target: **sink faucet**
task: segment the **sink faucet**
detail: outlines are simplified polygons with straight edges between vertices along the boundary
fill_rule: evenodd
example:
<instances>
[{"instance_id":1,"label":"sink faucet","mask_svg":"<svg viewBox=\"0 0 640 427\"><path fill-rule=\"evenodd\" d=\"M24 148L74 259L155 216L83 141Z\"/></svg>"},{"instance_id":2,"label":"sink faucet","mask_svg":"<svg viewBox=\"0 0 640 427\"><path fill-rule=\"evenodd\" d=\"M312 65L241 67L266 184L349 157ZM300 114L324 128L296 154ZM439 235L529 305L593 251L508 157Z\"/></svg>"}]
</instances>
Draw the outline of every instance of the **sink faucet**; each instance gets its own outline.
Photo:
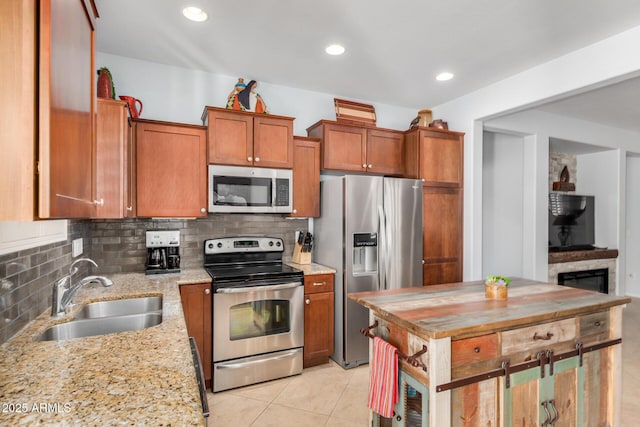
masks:
<instances>
[{"instance_id":1,"label":"sink faucet","mask_svg":"<svg viewBox=\"0 0 640 427\"><path fill-rule=\"evenodd\" d=\"M52 316L57 316L65 313L66 308L71 304L73 297L81 287L89 283L100 283L106 287L110 286L114 283L108 278L101 276L90 275L73 284L72 276L78 271L77 263L86 262L93 264L94 267L99 267L91 258L79 258L71 264L68 274L59 279L53 286L52 309Z\"/></svg>"}]
</instances>

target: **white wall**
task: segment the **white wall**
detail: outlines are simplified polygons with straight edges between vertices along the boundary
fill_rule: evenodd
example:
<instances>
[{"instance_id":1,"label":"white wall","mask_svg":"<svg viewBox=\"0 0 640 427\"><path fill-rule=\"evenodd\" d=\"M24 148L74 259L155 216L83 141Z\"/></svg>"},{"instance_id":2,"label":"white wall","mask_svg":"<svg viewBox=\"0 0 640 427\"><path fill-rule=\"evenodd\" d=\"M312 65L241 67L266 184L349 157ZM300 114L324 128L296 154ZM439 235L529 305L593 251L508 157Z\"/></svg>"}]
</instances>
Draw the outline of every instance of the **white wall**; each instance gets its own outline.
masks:
<instances>
[{"instance_id":1,"label":"white wall","mask_svg":"<svg viewBox=\"0 0 640 427\"><path fill-rule=\"evenodd\" d=\"M489 274L496 275L523 277L523 187L524 183L523 170L524 140L522 136L509 135L489 132L485 132L483 148L483 234L483 250L482 254L483 266L483 277Z\"/></svg>"},{"instance_id":2,"label":"white wall","mask_svg":"<svg viewBox=\"0 0 640 427\"><path fill-rule=\"evenodd\" d=\"M577 175L576 194L595 196L595 246L620 249L620 244L618 234L618 212L620 201L618 178L620 171L618 163L618 150L607 151L587 154L577 155Z\"/></svg>"},{"instance_id":3,"label":"white wall","mask_svg":"<svg viewBox=\"0 0 640 427\"><path fill-rule=\"evenodd\" d=\"M201 117L205 106L224 107L228 96L237 81L237 77L244 77L246 82L251 79L251 75L239 76L226 76L145 61L98 52L96 52L96 67L108 67L112 75L117 96L126 95L140 99L143 104L141 118L201 125ZM276 115L294 117L294 135L307 136L306 129L320 119L335 120L334 97L340 97L340 94L329 94L258 82L257 92L262 96L270 113ZM403 130L408 129L411 122L417 115L417 110L375 103L377 127ZM368 103L372 102L365 100L353 100Z\"/></svg>"},{"instance_id":4,"label":"white wall","mask_svg":"<svg viewBox=\"0 0 640 427\"><path fill-rule=\"evenodd\" d=\"M448 121L450 129L465 132L465 213L464 217L465 229L464 280L480 279L482 270L482 179L483 121L536 106L551 101L640 75L640 55L636 55L640 40L640 26L639 26L538 66L444 104L432 108L434 116ZM540 154L544 149L539 142L537 148ZM542 192L536 188L539 197Z\"/></svg>"},{"instance_id":5,"label":"white wall","mask_svg":"<svg viewBox=\"0 0 640 427\"><path fill-rule=\"evenodd\" d=\"M625 289L625 294L629 296L640 297L640 220L640 192L637 185L632 187L628 185L626 191L626 224L625 231L626 243L625 252L620 255L624 258L626 266ZM634 156L626 156L626 178L628 183L640 183L640 157ZM619 281L623 280L619 276Z\"/></svg>"}]
</instances>

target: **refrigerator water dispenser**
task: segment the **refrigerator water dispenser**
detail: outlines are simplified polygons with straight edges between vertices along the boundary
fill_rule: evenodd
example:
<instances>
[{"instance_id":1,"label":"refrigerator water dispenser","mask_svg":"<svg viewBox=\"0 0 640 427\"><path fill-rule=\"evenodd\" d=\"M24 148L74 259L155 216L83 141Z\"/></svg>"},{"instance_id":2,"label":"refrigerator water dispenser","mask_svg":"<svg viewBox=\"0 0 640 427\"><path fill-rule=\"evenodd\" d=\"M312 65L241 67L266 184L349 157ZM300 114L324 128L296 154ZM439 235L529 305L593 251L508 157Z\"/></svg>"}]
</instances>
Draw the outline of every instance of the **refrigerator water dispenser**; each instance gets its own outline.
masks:
<instances>
[{"instance_id":1,"label":"refrigerator water dispenser","mask_svg":"<svg viewBox=\"0 0 640 427\"><path fill-rule=\"evenodd\" d=\"M378 265L378 235L375 231L374 233L353 233L353 274L376 274Z\"/></svg>"}]
</instances>

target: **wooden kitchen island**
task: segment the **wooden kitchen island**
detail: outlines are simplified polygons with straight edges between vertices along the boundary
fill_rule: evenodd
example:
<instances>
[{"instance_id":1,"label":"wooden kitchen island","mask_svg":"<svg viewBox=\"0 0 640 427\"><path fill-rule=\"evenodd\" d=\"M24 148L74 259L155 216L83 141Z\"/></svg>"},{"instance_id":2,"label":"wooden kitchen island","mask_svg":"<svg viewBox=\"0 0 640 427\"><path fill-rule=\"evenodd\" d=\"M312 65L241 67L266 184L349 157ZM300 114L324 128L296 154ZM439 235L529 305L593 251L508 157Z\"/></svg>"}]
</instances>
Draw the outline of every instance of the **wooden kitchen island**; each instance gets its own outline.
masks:
<instances>
[{"instance_id":1,"label":"wooden kitchen island","mask_svg":"<svg viewBox=\"0 0 640 427\"><path fill-rule=\"evenodd\" d=\"M512 279L507 300L486 299L483 281L384 291L349 294L350 298L370 309L370 324L362 333L380 336L398 348L400 353L399 398L393 419L374 418L374 425L414 426L618 426L621 422L621 356L622 308L631 299L522 279Z\"/></svg>"}]
</instances>

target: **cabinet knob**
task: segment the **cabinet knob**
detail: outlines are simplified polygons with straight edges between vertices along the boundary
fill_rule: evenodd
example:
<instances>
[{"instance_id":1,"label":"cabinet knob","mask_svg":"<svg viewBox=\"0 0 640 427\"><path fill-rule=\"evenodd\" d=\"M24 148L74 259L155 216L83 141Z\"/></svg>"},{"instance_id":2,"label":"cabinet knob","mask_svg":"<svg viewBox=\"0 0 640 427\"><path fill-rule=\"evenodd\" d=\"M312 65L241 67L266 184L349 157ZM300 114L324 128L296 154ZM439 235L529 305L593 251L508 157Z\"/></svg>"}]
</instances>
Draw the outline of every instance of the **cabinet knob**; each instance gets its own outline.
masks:
<instances>
[{"instance_id":1,"label":"cabinet knob","mask_svg":"<svg viewBox=\"0 0 640 427\"><path fill-rule=\"evenodd\" d=\"M372 164L369 164L368 167L370 170L372 168Z\"/></svg>"},{"instance_id":2,"label":"cabinet knob","mask_svg":"<svg viewBox=\"0 0 640 427\"><path fill-rule=\"evenodd\" d=\"M255 159L255 162L259 162L260 160L259 156L258 158L257 156Z\"/></svg>"},{"instance_id":3,"label":"cabinet knob","mask_svg":"<svg viewBox=\"0 0 640 427\"><path fill-rule=\"evenodd\" d=\"M210 292L210 288L209 290L208 288L204 290L204 293L207 295L209 295L211 291Z\"/></svg>"},{"instance_id":4,"label":"cabinet knob","mask_svg":"<svg viewBox=\"0 0 640 427\"><path fill-rule=\"evenodd\" d=\"M253 162L253 159L250 155L248 158L247 156L247 161L251 162L252 160Z\"/></svg>"},{"instance_id":5,"label":"cabinet knob","mask_svg":"<svg viewBox=\"0 0 640 427\"><path fill-rule=\"evenodd\" d=\"M132 207L130 206L129 206L125 209L130 212L131 210L132 212Z\"/></svg>"},{"instance_id":6,"label":"cabinet knob","mask_svg":"<svg viewBox=\"0 0 640 427\"><path fill-rule=\"evenodd\" d=\"M206 213L207 211L207 209L203 207L203 208L200 209L201 213Z\"/></svg>"},{"instance_id":7,"label":"cabinet knob","mask_svg":"<svg viewBox=\"0 0 640 427\"><path fill-rule=\"evenodd\" d=\"M292 213L296 214L294 213L297 213L297 209L293 209L292 212Z\"/></svg>"},{"instance_id":8,"label":"cabinet knob","mask_svg":"<svg viewBox=\"0 0 640 427\"><path fill-rule=\"evenodd\" d=\"M423 177L421 180L422 182L426 182L426 181Z\"/></svg>"},{"instance_id":9,"label":"cabinet knob","mask_svg":"<svg viewBox=\"0 0 640 427\"><path fill-rule=\"evenodd\" d=\"M365 164L363 164L362 167L365 168L368 166Z\"/></svg>"},{"instance_id":10,"label":"cabinet knob","mask_svg":"<svg viewBox=\"0 0 640 427\"><path fill-rule=\"evenodd\" d=\"M305 300L305 304L309 305L310 303L310 299L308 298L306 299Z\"/></svg>"}]
</instances>

